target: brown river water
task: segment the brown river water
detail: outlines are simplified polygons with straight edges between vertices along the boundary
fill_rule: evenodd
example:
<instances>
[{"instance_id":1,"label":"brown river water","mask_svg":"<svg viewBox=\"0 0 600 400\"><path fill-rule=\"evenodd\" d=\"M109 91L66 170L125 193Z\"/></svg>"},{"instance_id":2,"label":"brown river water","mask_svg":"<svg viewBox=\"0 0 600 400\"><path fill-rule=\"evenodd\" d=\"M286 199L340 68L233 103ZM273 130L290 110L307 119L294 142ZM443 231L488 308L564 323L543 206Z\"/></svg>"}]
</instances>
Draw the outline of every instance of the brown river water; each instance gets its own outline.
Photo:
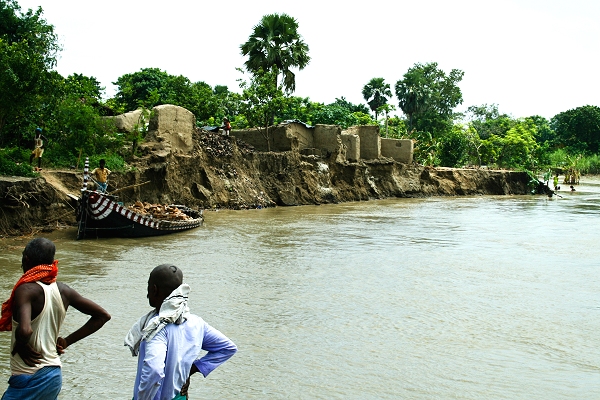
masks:
<instances>
[{"instance_id":1,"label":"brown river water","mask_svg":"<svg viewBox=\"0 0 600 400\"><path fill-rule=\"evenodd\" d=\"M156 265L170 261L181 267L191 288L190 309L231 338L240 348L236 355L206 378L193 377L190 399L600 399L600 249L598 245L600 209L600 178L587 178L574 192L560 191L562 197L526 196L493 196L404 199L243 211L206 212L206 225L195 230L158 238L74 241L74 229L47 234L56 244L60 279L106 308L114 317L99 333L71 346L63 357L63 388L60 398L131 399L136 362L122 343L125 334L139 316L147 312L146 285L149 272ZM20 254L27 239L0 240L0 297L4 300L20 275ZM0 393L6 389L8 376L9 333L0 333ZM84 322L83 316L70 309L62 332L67 334Z\"/></svg>"}]
</instances>

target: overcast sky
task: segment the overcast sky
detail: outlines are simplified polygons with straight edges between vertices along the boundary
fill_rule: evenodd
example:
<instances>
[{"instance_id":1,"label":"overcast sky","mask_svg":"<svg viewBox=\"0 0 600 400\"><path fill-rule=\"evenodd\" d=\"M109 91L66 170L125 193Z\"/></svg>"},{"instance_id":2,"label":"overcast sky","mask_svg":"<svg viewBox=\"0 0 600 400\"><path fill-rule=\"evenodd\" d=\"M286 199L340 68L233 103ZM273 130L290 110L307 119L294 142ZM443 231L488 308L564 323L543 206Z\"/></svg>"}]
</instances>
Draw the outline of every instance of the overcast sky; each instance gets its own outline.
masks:
<instances>
[{"instance_id":1,"label":"overcast sky","mask_svg":"<svg viewBox=\"0 0 600 400\"><path fill-rule=\"evenodd\" d=\"M456 67L465 72L461 87L464 100L461 110L469 106L496 103L500 111L516 117L539 115L549 118L560 112L587 104L600 106L600 42L600 0L450 0L390 1L373 0L360 2L315 0L291 1L249 0L211 1L187 0L105 0L93 2L78 0L17 0L22 9L42 7L47 22L53 25L63 47L56 69L65 77L73 73L96 77L106 89L106 95L111 98L117 89L112 83L124 74L138 71L142 68L158 68L172 75L182 75L194 82L203 81L212 86L225 84L231 91L239 91L237 80L241 75L235 67L242 67L245 60L240 54L240 45L245 42L263 15L271 13L286 13L297 19L300 33L310 48L311 62L303 71L296 71L296 95L327 104L342 96L354 103L365 103L361 93L363 87L372 77L383 77L392 87L414 63L438 62L440 68L447 72ZM397 106L395 96L390 102Z\"/></svg>"}]
</instances>

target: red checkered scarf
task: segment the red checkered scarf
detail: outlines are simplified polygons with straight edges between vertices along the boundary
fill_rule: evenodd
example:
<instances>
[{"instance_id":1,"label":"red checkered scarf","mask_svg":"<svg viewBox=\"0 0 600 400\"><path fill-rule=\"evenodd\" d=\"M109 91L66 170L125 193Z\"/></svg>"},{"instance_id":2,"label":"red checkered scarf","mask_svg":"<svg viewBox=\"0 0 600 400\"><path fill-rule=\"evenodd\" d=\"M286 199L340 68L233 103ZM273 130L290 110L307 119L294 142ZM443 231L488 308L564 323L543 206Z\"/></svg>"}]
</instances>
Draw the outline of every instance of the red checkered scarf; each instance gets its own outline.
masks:
<instances>
[{"instance_id":1,"label":"red checkered scarf","mask_svg":"<svg viewBox=\"0 0 600 400\"><path fill-rule=\"evenodd\" d=\"M58 260L54 260L53 264L42 264L32 268L23 274L13 288L10 298L2 304L0 323L0 331L12 331L12 308L14 295L17 288L22 284L40 281L47 284L55 282L58 274L58 267L57 269Z\"/></svg>"}]
</instances>

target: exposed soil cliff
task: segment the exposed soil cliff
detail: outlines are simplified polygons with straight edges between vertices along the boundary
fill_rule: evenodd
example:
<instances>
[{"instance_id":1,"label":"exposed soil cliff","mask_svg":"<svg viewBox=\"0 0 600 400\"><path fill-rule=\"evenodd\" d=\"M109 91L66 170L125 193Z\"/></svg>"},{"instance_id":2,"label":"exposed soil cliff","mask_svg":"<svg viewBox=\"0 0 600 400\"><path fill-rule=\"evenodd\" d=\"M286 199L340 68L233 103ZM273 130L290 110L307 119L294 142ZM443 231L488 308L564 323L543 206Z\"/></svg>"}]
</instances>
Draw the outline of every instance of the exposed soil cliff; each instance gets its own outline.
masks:
<instances>
[{"instance_id":1,"label":"exposed soil cliff","mask_svg":"<svg viewBox=\"0 0 600 400\"><path fill-rule=\"evenodd\" d=\"M402 164L386 158L370 161L346 162L333 153L329 158L302 155L297 152L256 152L249 146L233 138L211 133L194 133L193 138L194 148L192 154L184 155L165 150L157 143L144 146L145 155L135 161L131 172L111 174L109 182L109 192L132 185L139 185L118 192L121 201L127 204L139 200L155 203L184 204L194 208L224 208L241 209L276 206L286 206L358 201L381 198L469 195L499 195L526 194L529 179L526 173L505 171L466 169L436 169L413 164ZM69 194L77 196L82 185L82 171L42 171L40 178L0 178L0 235L12 235L26 233L41 229L51 230L61 226L75 224L75 203Z\"/></svg>"}]
</instances>

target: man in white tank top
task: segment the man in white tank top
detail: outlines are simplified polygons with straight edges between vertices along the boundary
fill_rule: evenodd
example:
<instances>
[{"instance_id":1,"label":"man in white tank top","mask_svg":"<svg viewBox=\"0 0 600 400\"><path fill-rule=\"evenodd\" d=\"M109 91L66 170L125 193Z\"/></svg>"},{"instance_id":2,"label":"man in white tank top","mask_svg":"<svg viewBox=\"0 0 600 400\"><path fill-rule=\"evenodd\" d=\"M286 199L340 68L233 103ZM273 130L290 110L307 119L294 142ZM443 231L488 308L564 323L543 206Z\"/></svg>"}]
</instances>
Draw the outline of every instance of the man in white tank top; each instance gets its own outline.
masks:
<instances>
[{"instance_id":1,"label":"man in white tank top","mask_svg":"<svg viewBox=\"0 0 600 400\"><path fill-rule=\"evenodd\" d=\"M90 335L99 329L110 319L110 315L101 307L90 300L85 298L65 284L56 281L58 260L54 260L55 246L49 239L37 238L28 243L23 253L22 268L24 273L15 286L10 297L2 306L2 315L0 319L0 331L12 330L10 363L11 371L9 385L1 400L17 399L22 400L56 400L62 386L61 363L59 357L68 346ZM69 305L91 317L81 328L64 338L58 336Z\"/></svg>"}]
</instances>

